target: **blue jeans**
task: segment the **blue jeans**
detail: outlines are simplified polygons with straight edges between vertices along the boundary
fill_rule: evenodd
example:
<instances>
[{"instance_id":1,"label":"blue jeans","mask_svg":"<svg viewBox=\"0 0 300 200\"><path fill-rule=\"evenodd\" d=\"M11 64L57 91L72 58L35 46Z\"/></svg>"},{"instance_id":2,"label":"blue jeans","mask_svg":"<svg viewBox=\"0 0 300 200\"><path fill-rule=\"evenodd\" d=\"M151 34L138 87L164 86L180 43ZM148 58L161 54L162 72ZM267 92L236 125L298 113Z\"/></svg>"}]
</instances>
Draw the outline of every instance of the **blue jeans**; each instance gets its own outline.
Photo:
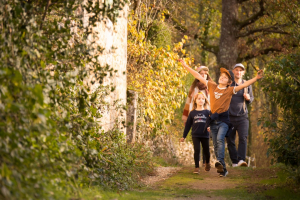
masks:
<instances>
[{"instance_id":1,"label":"blue jeans","mask_svg":"<svg viewBox=\"0 0 300 200\"><path fill-rule=\"evenodd\" d=\"M222 164L224 168L226 168L225 161L224 162L225 152L225 136L228 130L228 125L225 123L224 122L215 120L210 125L210 129L213 141L214 149L215 154L218 161Z\"/></svg>"},{"instance_id":2,"label":"blue jeans","mask_svg":"<svg viewBox=\"0 0 300 200\"><path fill-rule=\"evenodd\" d=\"M247 146L247 141L249 126L249 122L248 118L242 117L230 117L230 121L233 125L234 127L233 131L229 136L227 139L228 148L231 160L233 164L237 164L239 160L244 160L245 162ZM238 149L237 151L235 142L236 136L236 132L238 132L239 141L238 145Z\"/></svg>"}]
</instances>

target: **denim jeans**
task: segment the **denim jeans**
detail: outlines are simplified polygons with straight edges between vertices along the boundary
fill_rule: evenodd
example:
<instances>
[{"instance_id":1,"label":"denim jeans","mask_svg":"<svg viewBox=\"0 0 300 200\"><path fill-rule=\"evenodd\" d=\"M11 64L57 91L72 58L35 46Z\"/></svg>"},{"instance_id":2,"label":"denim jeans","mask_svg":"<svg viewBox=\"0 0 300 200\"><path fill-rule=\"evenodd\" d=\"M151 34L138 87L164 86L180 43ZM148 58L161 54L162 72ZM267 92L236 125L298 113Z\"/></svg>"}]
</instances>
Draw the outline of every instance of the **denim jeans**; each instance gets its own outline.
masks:
<instances>
[{"instance_id":1,"label":"denim jeans","mask_svg":"<svg viewBox=\"0 0 300 200\"><path fill-rule=\"evenodd\" d=\"M222 164L224 168L226 168L225 161L224 162L225 152L225 136L228 130L228 125L225 123L224 122L215 120L210 125L210 129L213 141L214 149L215 154L218 161Z\"/></svg>"},{"instance_id":2,"label":"denim jeans","mask_svg":"<svg viewBox=\"0 0 300 200\"><path fill-rule=\"evenodd\" d=\"M231 160L233 164L237 164L239 160L244 160L245 162L247 146L247 141L249 126L249 122L248 118L242 117L231 117L230 120L234 127L233 131L227 139L228 148ZM238 149L237 151L235 142L236 136L236 132L238 132L239 141L238 145Z\"/></svg>"}]
</instances>

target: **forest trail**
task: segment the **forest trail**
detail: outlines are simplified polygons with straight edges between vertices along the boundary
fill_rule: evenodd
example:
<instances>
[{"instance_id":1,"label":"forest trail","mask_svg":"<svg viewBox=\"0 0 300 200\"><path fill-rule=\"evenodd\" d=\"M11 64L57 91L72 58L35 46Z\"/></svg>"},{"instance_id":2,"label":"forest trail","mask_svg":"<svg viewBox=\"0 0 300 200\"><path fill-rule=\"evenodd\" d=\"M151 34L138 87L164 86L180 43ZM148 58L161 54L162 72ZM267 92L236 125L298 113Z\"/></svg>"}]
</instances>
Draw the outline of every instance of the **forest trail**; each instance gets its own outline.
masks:
<instances>
[{"instance_id":1,"label":"forest trail","mask_svg":"<svg viewBox=\"0 0 300 200\"><path fill-rule=\"evenodd\" d=\"M192 174L194 167L171 168L170 166L166 171L164 167L157 168L157 172L148 177L148 182L146 186L132 192L130 192L118 199L162 199L183 200L187 199L192 200L205 200L212 199L216 200L235 199L300 199L300 195L299 190L295 189L287 188L284 183L286 179L286 174L279 168L277 167L255 169L251 168L244 168L238 167L234 168L230 167L228 168L229 174L225 177L219 177L214 167L209 172L205 172L203 167L200 169L200 174Z\"/></svg>"}]
</instances>

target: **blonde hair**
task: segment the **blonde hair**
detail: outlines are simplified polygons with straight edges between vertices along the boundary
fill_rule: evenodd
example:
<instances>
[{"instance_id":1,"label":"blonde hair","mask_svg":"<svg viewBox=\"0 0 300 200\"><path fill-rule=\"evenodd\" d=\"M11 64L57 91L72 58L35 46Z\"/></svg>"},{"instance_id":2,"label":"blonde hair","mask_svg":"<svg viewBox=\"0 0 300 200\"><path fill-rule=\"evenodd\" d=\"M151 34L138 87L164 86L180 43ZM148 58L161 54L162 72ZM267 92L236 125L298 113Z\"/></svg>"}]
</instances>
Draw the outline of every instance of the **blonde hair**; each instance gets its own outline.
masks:
<instances>
[{"instance_id":1,"label":"blonde hair","mask_svg":"<svg viewBox=\"0 0 300 200\"><path fill-rule=\"evenodd\" d=\"M193 106L192 110L195 110L197 108L197 104L196 101L199 95L203 95L203 96L205 99L204 106L203 104L204 109L208 109L210 104L205 94L201 91L195 95L194 98L193 102Z\"/></svg>"}]
</instances>

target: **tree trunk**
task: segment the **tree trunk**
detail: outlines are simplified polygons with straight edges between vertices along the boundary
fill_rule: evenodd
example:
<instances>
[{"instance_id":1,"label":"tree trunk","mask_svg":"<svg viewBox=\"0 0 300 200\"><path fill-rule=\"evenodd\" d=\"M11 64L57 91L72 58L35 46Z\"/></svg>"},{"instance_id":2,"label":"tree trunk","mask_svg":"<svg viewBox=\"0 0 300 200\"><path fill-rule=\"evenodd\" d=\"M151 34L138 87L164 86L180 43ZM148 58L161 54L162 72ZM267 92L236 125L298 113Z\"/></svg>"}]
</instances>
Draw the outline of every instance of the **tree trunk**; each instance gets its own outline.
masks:
<instances>
[{"instance_id":1,"label":"tree trunk","mask_svg":"<svg viewBox=\"0 0 300 200\"><path fill-rule=\"evenodd\" d=\"M238 5L237 0L222 0L222 14L221 31L221 35L219 45L219 51L217 57L217 62L219 66L219 67L223 67L227 69L231 69L234 64L236 64L236 61L238 57L238 52L237 48L238 44L238 40L235 36L238 30L237 24L238 12ZM217 75L219 75L219 72L217 72Z\"/></svg>"},{"instance_id":2,"label":"tree trunk","mask_svg":"<svg viewBox=\"0 0 300 200\"><path fill-rule=\"evenodd\" d=\"M127 99L128 107L126 119L127 123L126 135L127 139L127 143L134 143L136 138L136 134L137 118L137 110L138 98L138 94L136 91L128 90L127 93Z\"/></svg>"}]
</instances>

